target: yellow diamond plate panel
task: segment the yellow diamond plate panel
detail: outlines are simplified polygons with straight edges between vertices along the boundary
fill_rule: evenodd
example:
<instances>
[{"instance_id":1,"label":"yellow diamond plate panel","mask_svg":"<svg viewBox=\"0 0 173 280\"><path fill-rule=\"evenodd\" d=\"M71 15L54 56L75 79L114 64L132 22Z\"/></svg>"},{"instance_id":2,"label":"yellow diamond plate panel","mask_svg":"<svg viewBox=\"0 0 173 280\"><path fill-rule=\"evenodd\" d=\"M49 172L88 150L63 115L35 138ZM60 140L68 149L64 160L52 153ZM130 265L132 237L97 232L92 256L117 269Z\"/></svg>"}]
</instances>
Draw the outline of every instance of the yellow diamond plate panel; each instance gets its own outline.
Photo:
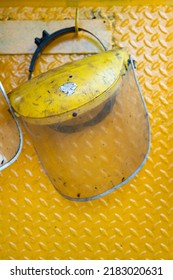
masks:
<instances>
[{"instance_id":1,"label":"yellow diamond plate panel","mask_svg":"<svg viewBox=\"0 0 173 280\"><path fill-rule=\"evenodd\" d=\"M173 138L173 78L173 6L137 6L85 7L80 9L80 19L102 18L110 20L114 26L113 37L113 43L128 48L137 62L137 70L140 83L149 111L152 135L152 144L149 159L144 167L137 176L126 185L103 198L93 201L80 203L66 200L59 195L47 178L39 162L28 134L24 132L24 146L21 154L17 161L8 169L0 173L0 259L173 259ZM74 19L76 9L67 7L58 8L54 7L5 7L0 9L0 16L1 20L29 19L38 20ZM30 55L0 55L0 78L7 92L16 87L27 79L27 71L31 57ZM35 74L42 72L66 62L81 58L82 55L45 55L40 58Z\"/></svg>"}]
</instances>

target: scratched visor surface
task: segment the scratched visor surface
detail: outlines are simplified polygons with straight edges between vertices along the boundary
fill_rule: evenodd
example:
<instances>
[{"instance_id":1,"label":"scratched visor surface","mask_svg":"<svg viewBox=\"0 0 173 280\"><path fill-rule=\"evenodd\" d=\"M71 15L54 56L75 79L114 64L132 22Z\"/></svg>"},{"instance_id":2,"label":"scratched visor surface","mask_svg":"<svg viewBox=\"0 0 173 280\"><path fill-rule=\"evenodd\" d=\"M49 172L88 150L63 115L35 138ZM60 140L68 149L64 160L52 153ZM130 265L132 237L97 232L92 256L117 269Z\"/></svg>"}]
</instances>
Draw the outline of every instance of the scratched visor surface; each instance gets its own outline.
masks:
<instances>
[{"instance_id":1,"label":"scratched visor surface","mask_svg":"<svg viewBox=\"0 0 173 280\"><path fill-rule=\"evenodd\" d=\"M108 193L119 187L132 177L136 171L142 166L148 153L150 137L149 132L148 113L137 86L133 71L130 66L125 75L121 77L118 88L113 87L107 94L108 98L99 105L72 119L67 121L61 121L52 125L32 124L26 122L27 129L30 134L39 157L51 181L56 188L64 197L79 201L83 201L91 199L95 199ZM75 110L78 113L79 108ZM90 103L94 102L91 99Z\"/></svg>"},{"instance_id":2,"label":"scratched visor surface","mask_svg":"<svg viewBox=\"0 0 173 280\"><path fill-rule=\"evenodd\" d=\"M1 194L0 198L1 208L0 255L1 259L173 259L173 221L172 162L173 158L172 147L173 130L172 121L172 91L173 87L172 74L172 46L173 10L171 6L114 6L116 7L81 8L80 17L90 19L94 17L99 18L106 18L112 21L114 26L113 37L113 44L117 43L123 47L128 47L133 57L137 62L137 72L139 80L147 105L150 117L152 136L152 144L149 159L144 167L134 179L119 189L101 199L90 202L84 202L78 203L64 199L54 188L47 178L39 162L28 134L24 132L24 147L21 155L15 163L8 169L0 173L0 180ZM16 87L27 79L27 71L31 55L0 55L1 80L7 92ZM1 8L1 20L14 19L55 19L74 18L75 8L10 8ZM82 55L44 55L40 60L36 73L42 72L67 62L83 57Z\"/></svg>"}]
</instances>

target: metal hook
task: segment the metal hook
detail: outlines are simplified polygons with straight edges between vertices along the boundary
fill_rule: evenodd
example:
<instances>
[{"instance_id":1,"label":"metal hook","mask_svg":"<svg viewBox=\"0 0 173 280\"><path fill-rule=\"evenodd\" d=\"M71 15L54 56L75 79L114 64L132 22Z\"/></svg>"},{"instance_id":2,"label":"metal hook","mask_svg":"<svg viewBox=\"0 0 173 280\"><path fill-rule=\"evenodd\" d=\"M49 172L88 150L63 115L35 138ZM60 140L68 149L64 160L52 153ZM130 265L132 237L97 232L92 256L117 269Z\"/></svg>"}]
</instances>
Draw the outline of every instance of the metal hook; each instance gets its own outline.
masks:
<instances>
[{"instance_id":1,"label":"metal hook","mask_svg":"<svg viewBox=\"0 0 173 280\"><path fill-rule=\"evenodd\" d=\"M79 27L78 23L79 15L78 10L79 12L79 8L76 8L75 19L75 31L76 35L78 35Z\"/></svg>"}]
</instances>

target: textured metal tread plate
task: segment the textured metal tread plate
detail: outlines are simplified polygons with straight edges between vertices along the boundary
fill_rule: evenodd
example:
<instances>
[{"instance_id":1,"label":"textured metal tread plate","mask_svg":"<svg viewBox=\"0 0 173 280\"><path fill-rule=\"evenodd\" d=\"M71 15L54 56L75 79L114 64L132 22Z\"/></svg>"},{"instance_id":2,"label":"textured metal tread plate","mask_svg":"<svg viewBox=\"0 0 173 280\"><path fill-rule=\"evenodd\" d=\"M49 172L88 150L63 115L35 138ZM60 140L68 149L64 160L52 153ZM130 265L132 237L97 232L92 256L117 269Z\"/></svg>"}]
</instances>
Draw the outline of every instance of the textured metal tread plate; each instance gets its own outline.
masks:
<instances>
[{"instance_id":1,"label":"textured metal tread plate","mask_svg":"<svg viewBox=\"0 0 173 280\"><path fill-rule=\"evenodd\" d=\"M173 53L173 7L169 6L113 6L115 7L81 8L80 19L105 18L111 20L114 27L113 42L128 48L137 62L138 76L149 111L152 134L152 144L149 158L145 166L132 181L116 191L105 197L91 202L80 203L68 201L60 196L49 182L40 165L28 135L24 132L24 145L22 153L16 162L7 170L0 173L0 259L173 259L173 192L172 188L173 182L173 122L173 81L172 77L173 71L172 57ZM27 79L27 71L30 59L30 55L0 55L0 78L8 92L22 83ZM0 9L1 20L14 19L31 19L35 20L42 19L55 19L74 18L74 9L68 8L33 8L9 7ZM83 56L82 55L45 55L41 57L35 75L39 74L39 68L42 72L61 64Z\"/></svg>"}]
</instances>

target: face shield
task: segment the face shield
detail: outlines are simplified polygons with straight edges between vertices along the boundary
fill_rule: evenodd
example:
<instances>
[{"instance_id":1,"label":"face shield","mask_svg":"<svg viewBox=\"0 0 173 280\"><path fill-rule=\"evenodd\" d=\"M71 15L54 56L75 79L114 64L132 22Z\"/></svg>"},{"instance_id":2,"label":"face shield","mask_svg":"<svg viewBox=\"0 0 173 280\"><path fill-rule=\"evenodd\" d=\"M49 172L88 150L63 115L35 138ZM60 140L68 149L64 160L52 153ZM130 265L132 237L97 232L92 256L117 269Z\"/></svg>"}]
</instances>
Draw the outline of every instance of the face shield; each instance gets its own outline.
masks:
<instances>
[{"instance_id":1,"label":"face shield","mask_svg":"<svg viewBox=\"0 0 173 280\"><path fill-rule=\"evenodd\" d=\"M34 146L46 173L58 192L66 198L77 201L87 201L101 197L120 187L134 177L144 164L149 153L150 133L147 109L136 77L134 61L123 49L117 50L94 55L80 61L65 65L37 77L10 93L10 102L14 110L22 119L33 141ZM9 154L3 147L3 154L7 159L11 157L17 147L13 145L13 153ZM13 120L16 139L21 139L20 132Z\"/></svg>"}]
</instances>

